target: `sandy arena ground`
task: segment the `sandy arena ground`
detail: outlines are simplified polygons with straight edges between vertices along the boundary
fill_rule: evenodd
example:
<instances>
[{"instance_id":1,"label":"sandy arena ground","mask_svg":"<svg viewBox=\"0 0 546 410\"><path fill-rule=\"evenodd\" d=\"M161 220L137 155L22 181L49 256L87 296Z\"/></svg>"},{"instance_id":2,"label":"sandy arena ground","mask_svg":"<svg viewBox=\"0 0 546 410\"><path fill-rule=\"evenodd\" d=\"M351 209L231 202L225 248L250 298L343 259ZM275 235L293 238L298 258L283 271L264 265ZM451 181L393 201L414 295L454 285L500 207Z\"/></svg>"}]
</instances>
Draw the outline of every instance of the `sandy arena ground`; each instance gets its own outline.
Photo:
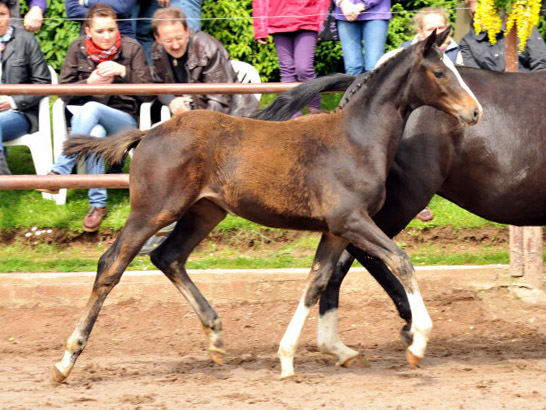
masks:
<instances>
[{"instance_id":1,"label":"sandy arena ground","mask_svg":"<svg viewBox=\"0 0 546 410\"><path fill-rule=\"evenodd\" d=\"M251 272L197 272L191 275L222 318L227 355L224 367L214 365L207 356L205 338L196 316L170 283L159 273L127 273L103 308L88 344L67 381L61 385L52 384L49 373L52 365L62 357L64 342L74 328L90 291L94 274L1 274L0 282L0 409L77 409L322 409L546 409L546 303L529 303L505 286L509 282L505 266L492 266L479 269L417 270L422 292L435 326L422 367L413 371L405 361L404 347L397 333L403 324L392 304L363 270L352 272L343 289L340 316L340 335L348 345L360 351L370 364L369 368L349 369L335 367L335 359L317 352L315 342L316 312L310 317L298 349L295 365L298 376L288 380L279 381L280 368L276 353L280 339L295 309L304 284L304 271Z\"/></svg>"}]
</instances>

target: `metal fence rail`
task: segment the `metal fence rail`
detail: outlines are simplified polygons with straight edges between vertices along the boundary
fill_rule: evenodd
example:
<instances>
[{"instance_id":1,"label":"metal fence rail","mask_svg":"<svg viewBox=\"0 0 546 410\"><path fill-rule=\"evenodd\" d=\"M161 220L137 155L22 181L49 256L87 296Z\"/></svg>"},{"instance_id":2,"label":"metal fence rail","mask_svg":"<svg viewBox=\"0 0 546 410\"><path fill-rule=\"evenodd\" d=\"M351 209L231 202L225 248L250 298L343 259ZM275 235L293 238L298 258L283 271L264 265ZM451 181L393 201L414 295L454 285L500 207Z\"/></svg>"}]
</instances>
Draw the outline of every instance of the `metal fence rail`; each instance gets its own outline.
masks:
<instances>
[{"instance_id":1,"label":"metal fence rail","mask_svg":"<svg viewBox=\"0 0 546 410\"><path fill-rule=\"evenodd\" d=\"M244 83L176 84L111 84L107 85L65 84L58 85L46 84L0 84L0 95L117 95L121 94L126 95L199 94L255 94L280 93L290 90L300 83L273 83ZM79 188L83 189L96 188L129 188L129 174L104 174L102 175L61 175L57 176L37 175L22 175L0 176L0 190L60 189L65 188Z\"/></svg>"}]
</instances>

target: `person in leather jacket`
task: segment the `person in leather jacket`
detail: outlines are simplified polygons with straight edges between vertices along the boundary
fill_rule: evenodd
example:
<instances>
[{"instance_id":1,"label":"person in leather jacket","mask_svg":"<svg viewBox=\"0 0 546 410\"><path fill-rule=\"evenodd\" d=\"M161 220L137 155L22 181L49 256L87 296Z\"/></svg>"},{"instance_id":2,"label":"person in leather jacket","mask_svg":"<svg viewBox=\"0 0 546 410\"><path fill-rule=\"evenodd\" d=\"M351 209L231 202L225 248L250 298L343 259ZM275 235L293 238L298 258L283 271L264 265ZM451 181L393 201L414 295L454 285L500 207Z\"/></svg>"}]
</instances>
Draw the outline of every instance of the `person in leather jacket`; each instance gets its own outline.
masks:
<instances>
[{"instance_id":1,"label":"person in leather jacket","mask_svg":"<svg viewBox=\"0 0 546 410\"><path fill-rule=\"evenodd\" d=\"M203 32L190 29L186 23L184 14L179 8L162 8L155 12L152 21L152 29L156 40L153 45L151 54L153 62L152 72L155 82L164 83L237 83L237 76L231 65L229 54L222 44L215 38ZM239 116L250 117L256 115L258 110L258 102L252 94L238 95L213 94L188 96L163 95L158 98L164 105L168 105L171 111L175 115L191 109L206 109Z\"/></svg>"}]
</instances>

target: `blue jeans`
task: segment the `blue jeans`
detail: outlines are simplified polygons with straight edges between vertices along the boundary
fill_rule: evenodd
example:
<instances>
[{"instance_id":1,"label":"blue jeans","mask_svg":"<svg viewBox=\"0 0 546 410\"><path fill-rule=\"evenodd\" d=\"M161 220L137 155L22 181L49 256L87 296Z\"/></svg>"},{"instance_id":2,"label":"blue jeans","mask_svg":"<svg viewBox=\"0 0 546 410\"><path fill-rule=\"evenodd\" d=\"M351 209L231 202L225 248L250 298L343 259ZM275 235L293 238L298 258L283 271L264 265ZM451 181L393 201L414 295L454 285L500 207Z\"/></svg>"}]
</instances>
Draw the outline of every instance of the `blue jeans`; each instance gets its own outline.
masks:
<instances>
[{"instance_id":1,"label":"blue jeans","mask_svg":"<svg viewBox=\"0 0 546 410\"><path fill-rule=\"evenodd\" d=\"M338 31L341 43L344 61L345 70L347 74L356 75L360 74L365 71L369 71L374 69L377 62L384 53L389 23L389 20L371 20L350 22L338 20Z\"/></svg>"},{"instance_id":2,"label":"blue jeans","mask_svg":"<svg viewBox=\"0 0 546 410\"><path fill-rule=\"evenodd\" d=\"M72 127L71 134L83 134L101 138L118 133L124 129L137 127L136 120L129 114L117 109L111 108L103 104L91 101L84 104L80 112L72 117ZM60 174L70 174L76 162L76 155L72 155L68 156L61 154L53 166L53 170ZM107 196L106 189L100 188L89 189L89 200L90 206L105 207ZM104 174L104 161L93 155L86 160L86 168L88 174Z\"/></svg>"},{"instance_id":3,"label":"blue jeans","mask_svg":"<svg viewBox=\"0 0 546 410\"><path fill-rule=\"evenodd\" d=\"M3 141L9 141L19 137L26 134L30 131L30 123L27 117L23 113L15 111L2 111L0 114L0 151L4 151Z\"/></svg>"},{"instance_id":4,"label":"blue jeans","mask_svg":"<svg viewBox=\"0 0 546 410\"><path fill-rule=\"evenodd\" d=\"M136 38L144 48L148 59L149 64L152 64L151 55L151 49L154 39L151 27L151 19L154 13L159 7L157 0L153 0L141 5L142 2L138 2L134 10L133 17L143 19L135 21L135 28ZM181 9L186 16L188 26L192 29L201 30L201 9L204 0L170 0L170 7L177 7Z\"/></svg>"}]
</instances>

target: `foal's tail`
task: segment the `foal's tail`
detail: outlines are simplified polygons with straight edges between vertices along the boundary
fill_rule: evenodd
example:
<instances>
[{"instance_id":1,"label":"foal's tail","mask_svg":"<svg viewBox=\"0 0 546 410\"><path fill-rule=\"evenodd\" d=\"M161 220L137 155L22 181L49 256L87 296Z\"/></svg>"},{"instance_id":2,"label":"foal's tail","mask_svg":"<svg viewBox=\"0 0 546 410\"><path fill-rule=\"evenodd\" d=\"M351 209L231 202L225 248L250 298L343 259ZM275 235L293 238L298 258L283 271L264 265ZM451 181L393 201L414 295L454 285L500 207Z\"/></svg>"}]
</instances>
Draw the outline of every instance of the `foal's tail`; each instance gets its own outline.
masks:
<instances>
[{"instance_id":1,"label":"foal's tail","mask_svg":"<svg viewBox=\"0 0 546 410\"><path fill-rule=\"evenodd\" d=\"M92 154L96 154L111 164L114 163L120 163L123 159L126 152L131 149L136 147L148 132L135 129L128 129L111 137L103 138L98 138L85 135L81 135L77 134L73 135L64 143L63 152L66 155L76 154L78 158L86 158Z\"/></svg>"},{"instance_id":2,"label":"foal's tail","mask_svg":"<svg viewBox=\"0 0 546 410\"><path fill-rule=\"evenodd\" d=\"M273 121L284 121L289 119L297 112L307 105L316 94L327 91L345 91L354 81L356 77L348 74L336 74L328 76L321 77L305 82L294 88L278 96L276 100L259 114L255 118L260 120Z\"/></svg>"}]
</instances>

